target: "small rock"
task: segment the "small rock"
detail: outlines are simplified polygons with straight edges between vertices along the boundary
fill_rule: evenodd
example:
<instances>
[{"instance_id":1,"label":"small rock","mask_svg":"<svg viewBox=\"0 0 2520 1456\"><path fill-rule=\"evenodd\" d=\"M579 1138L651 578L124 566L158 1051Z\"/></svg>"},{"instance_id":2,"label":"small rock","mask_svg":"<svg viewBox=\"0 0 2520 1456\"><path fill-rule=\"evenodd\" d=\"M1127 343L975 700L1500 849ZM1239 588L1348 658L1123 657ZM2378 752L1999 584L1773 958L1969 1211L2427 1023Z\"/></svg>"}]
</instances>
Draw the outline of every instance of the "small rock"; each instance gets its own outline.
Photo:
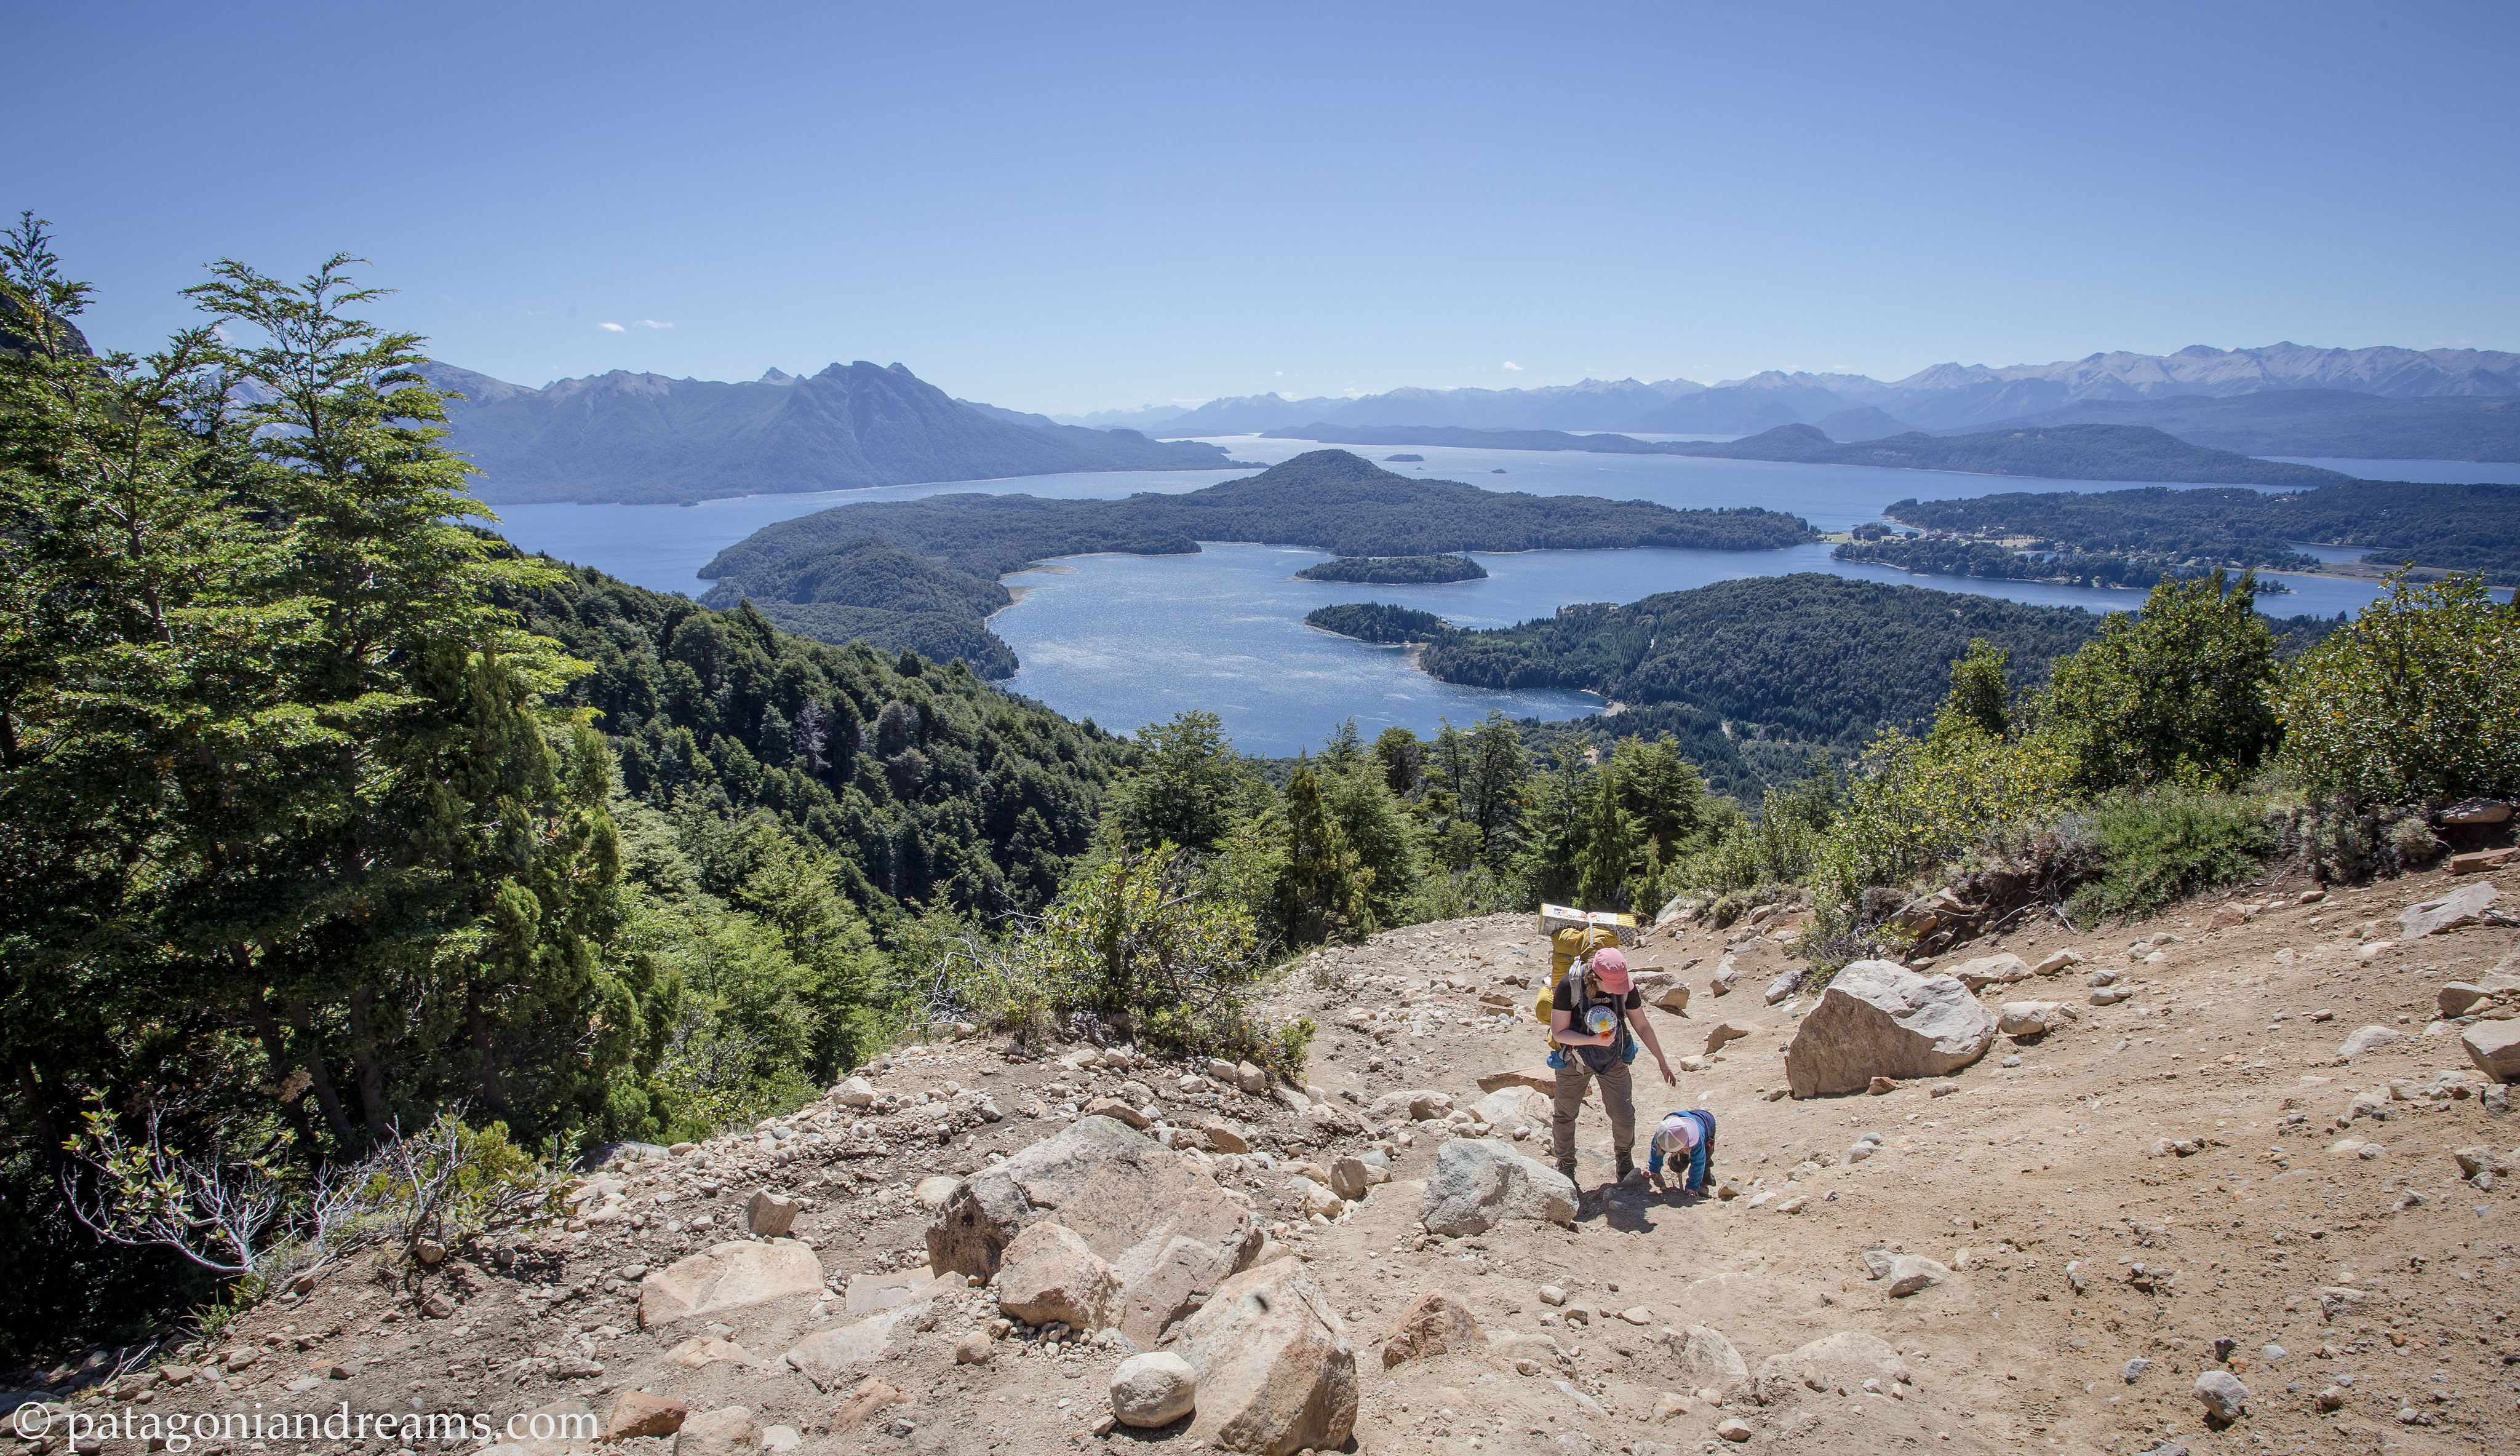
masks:
<instances>
[{"instance_id":1,"label":"small rock","mask_svg":"<svg viewBox=\"0 0 2520 1456\"><path fill-rule=\"evenodd\" d=\"M901 1391L878 1378L870 1376L857 1386L832 1419L832 1429L836 1432L846 1432L863 1424L877 1412L899 1402L904 1398Z\"/></svg>"},{"instance_id":2,"label":"small rock","mask_svg":"<svg viewBox=\"0 0 2520 1456\"><path fill-rule=\"evenodd\" d=\"M2497 1082L2520 1081L2520 1020L2481 1021L2465 1030L2461 1037L2462 1047L2478 1070ZM2501 1091L2498 1086L2489 1090L2489 1100Z\"/></svg>"},{"instance_id":3,"label":"small rock","mask_svg":"<svg viewBox=\"0 0 2520 1456\"><path fill-rule=\"evenodd\" d=\"M1746 1037L1750 1035L1748 1030L1729 1022L1717 1024L1708 1032L1705 1046L1705 1054L1712 1055L1731 1040Z\"/></svg>"},{"instance_id":4,"label":"small rock","mask_svg":"<svg viewBox=\"0 0 2520 1456\"><path fill-rule=\"evenodd\" d=\"M754 1193L743 1206L747 1229L757 1237L771 1238L788 1234L799 1210L797 1202L767 1189L762 1189Z\"/></svg>"},{"instance_id":5,"label":"small rock","mask_svg":"<svg viewBox=\"0 0 2520 1456\"><path fill-rule=\"evenodd\" d=\"M1567 1302L1568 1294L1563 1288L1555 1286L1542 1286L1537 1293L1543 1303L1553 1306L1563 1305Z\"/></svg>"},{"instance_id":6,"label":"small rock","mask_svg":"<svg viewBox=\"0 0 2520 1456\"><path fill-rule=\"evenodd\" d=\"M2122 1377L2125 1383L2132 1385L2150 1369L2153 1363L2149 1358L2138 1357L2127 1360L2122 1369Z\"/></svg>"},{"instance_id":7,"label":"small rock","mask_svg":"<svg viewBox=\"0 0 2520 1456\"><path fill-rule=\"evenodd\" d=\"M2032 967L2034 975L2047 976L2059 974L2075 965L2083 962L2085 957L2073 950L2063 949L2052 953Z\"/></svg>"},{"instance_id":8,"label":"small rock","mask_svg":"<svg viewBox=\"0 0 2520 1456\"><path fill-rule=\"evenodd\" d=\"M780 1456L799 1449L803 1443L802 1434L793 1427L783 1425L772 1425L762 1429L760 1439L760 1450L773 1456Z\"/></svg>"},{"instance_id":9,"label":"small rock","mask_svg":"<svg viewBox=\"0 0 2520 1456\"><path fill-rule=\"evenodd\" d=\"M1238 1088L1245 1094L1259 1096L1269 1094L1270 1082L1267 1073L1254 1064L1244 1060L1232 1068L1232 1078Z\"/></svg>"},{"instance_id":10,"label":"small rock","mask_svg":"<svg viewBox=\"0 0 2520 1456\"><path fill-rule=\"evenodd\" d=\"M413 1254L423 1265L434 1266L442 1261L446 1253L445 1247L434 1239L423 1238L415 1241L412 1247Z\"/></svg>"},{"instance_id":11,"label":"small rock","mask_svg":"<svg viewBox=\"0 0 2520 1456\"><path fill-rule=\"evenodd\" d=\"M1199 1129L1219 1152L1238 1155L1249 1153L1251 1146L1248 1133L1240 1125L1220 1117L1211 1117L1199 1123Z\"/></svg>"},{"instance_id":12,"label":"small rock","mask_svg":"<svg viewBox=\"0 0 2520 1456\"><path fill-rule=\"evenodd\" d=\"M865 1078L853 1076L845 1080L833 1088L831 1095L840 1105L853 1108L864 1108L873 1104L878 1095L876 1086ZM682 1145L678 1145L676 1152L682 1151Z\"/></svg>"},{"instance_id":13,"label":"small rock","mask_svg":"<svg viewBox=\"0 0 2520 1456\"><path fill-rule=\"evenodd\" d=\"M2249 1393L2245 1386L2227 1370L2208 1370L2197 1377L2194 1389L2196 1398L2205 1406L2209 1422L2228 1424L2237 1420L2245 1411Z\"/></svg>"},{"instance_id":14,"label":"small rock","mask_svg":"<svg viewBox=\"0 0 2520 1456\"><path fill-rule=\"evenodd\" d=\"M915 1188L914 1195L919 1205L932 1212L943 1208L962 1184L962 1179L942 1174L932 1174L921 1179Z\"/></svg>"},{"instance_id":15,"label":"small rock","mask_svg":"<svg viewBox=\"0 0 2520 1456\"><path fill-rule=\"evenodd\" d=\"M956 1341L953 1347L957 1364L986 1365L992 1360L995 1347L994 1343L987 1334L975 1331L963 1336Z\"/></svg>"},{"instance_id":16,"label":"small rock","mask_svg":"<svg viewBox=\"0 0 2520 1456\"><path fill-rule=\"evenodd\" d=\"M2349 1060L2378 1047L2388 1045L2402 1039L2402 1034L2392 1027L2373 1024L2362 1027L2350 1035L2340 1046L2337 1054L2339 1058Z\"/></svg>"},{"instance_id":17,"label":"small rock","mask_svg":"<svg viewBox=\"0 0 2520 1456\"><path fill-rule=\"evenodd\" d=\"M1110 1266L1078 1235L1059 1223L1044 1219L1025 1228L1005 1250L996 1279L1000 1307L1010 1316L1037 1326L1056 1321L1089 1331L1109 1324L1121 1299L1121 1287Z\"/></svg>"},{"instance_id":18,"label":"small rock","mask_svg":"<svg viewBox=\"0 0 2520 1456\"><path fill-rule=\"evenodd\" d=\"M1141 1430L1165 1426L1192 1413L1195 1407L1197 1375L1188 1361L1167 1351L1135 1354L1122 1361L1113 1374L1109 1389L1112 1416L1120 1424Z\"/></svg>"},{"instance_id":19,"label":"small rock","mask_svg":"<svg viewBox=\"0 0 2520 1456\"><path fill-rule=\"evenodd\" d=\"M1896 1083L1891 1078L1876 1075L1870 1078L1867 1089L1868 1095L1884 1095L1895 1091Z\"/></svg>"},{"instance_id":20,"label":"small rock","mask_svg":"<svg viewBox=\"0 0 2520 1456\"><path fill-rule=\"evenodd\" d=\"M1151 1121L1139 1109L1118 1098L1104 1096L1094 1099L1084 1106L1083 1115L1089 1117L1106 1117L1122 1123L1135 1129L1144 1130L1151 1125Z\"/></svg>"},{"instance_id":21,"label":"small rock","mask_svg":"<svg viewBox=\"0 0 2520 1456\"><path fill-rule=\"evenodd\" d=\"M1429 1291L1419 1295L1397 1318L1384 1339L1382 1361L1386 1369L1410 1359L1456 1351L1472 1351L1480 1347L1481 1330L1470 1310L1457 1299L1444 1291Z\"/></svg>"},{"instance_id":22,"label":"small rock","mask_svg":"<svg viewBox=\"0 0 2520 1456\"><path fill-rule=\"evenodd\" d=\"M628 1437L663 1436L678 1432L690 1414L686 1402L633 1390L623 1391L616 1397L604 1431L606 1440L617 1440Z\"/></svg>"},{"instance_id":23,"label":"small rock","mask_svg":"<svg viewBox=\"0 0 2520 1456\"><path fill-rule=\"evenodd\" d=\"M1729 1417L1717 1424L1715 1434L1725 1440L1734 1442L1747 1442L1752 1436L1752 1428L1743 1420L1737 1417Z\"/></svg>"},{"instance_id":24,"label":"small rock","mask_svg":"<svg viewBox=\"0 0 2520 1456\"><path fill-rule=\"evenodd\" d=\"M1903 1255L1894 1258L1886 1277L1888 1295L1892 1298L1906 1298L1939 1285L1950 1276L1950 1268L1935 1260L1914 1255Z\"/></svg>"}]
</instances>

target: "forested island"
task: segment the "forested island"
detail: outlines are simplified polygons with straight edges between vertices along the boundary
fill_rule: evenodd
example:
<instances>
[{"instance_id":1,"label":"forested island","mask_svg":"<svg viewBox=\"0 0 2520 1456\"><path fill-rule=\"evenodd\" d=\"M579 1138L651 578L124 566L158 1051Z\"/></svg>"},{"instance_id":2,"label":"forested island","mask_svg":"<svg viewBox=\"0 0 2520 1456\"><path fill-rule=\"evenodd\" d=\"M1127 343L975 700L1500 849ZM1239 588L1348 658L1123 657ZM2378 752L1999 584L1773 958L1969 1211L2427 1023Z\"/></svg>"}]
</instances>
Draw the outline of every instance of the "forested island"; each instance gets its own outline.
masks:
<instances>
[{"instance_id":1,"label":"forested island","mask_svg":"<svg viewBox=\"0 0 2520 1456\"><path fill-rule=\"evenodd\" d=\"M1802 518L1757 507L1681 510L1645 502L1498 492L1451 481L1411 479L1342 450L1308 452L1256 475L1179 495L1141 494L1122 500L1046 500L1024 495L949 495L914 501L847 505L771 525L721 552L698 575L718 583L702 599L725 608L748 599L766 616L791 629L837 641L858 636L942 657L962 657L992 677L1012 674L1014 655L979 624L1005 600L995 578L1043 559L1094 552L1194 554L1201 540L1304 546L1358 559L1462 560L1460 552L1664 547L1767 551L1820 539ZM917 594L918 611L899 610L904 591Z\"/></svg>"},{"instance_id":2,"label":"forested island","mask_svg":"<svg viewBox=\"0 0 2520 1456\"><path fill-rule=\"evenodd\" d=\"M1317 629L1372 642L1386 643L1432 640L1453 631L1449 622L1434 613L1384 603L1360 603L1324 606L1307 613L1305 623Z\"/></svg>"},{"instance_id":3,"label":"forested island","mask_svg":"<svg viewBox=\"0 0 2520 1456\"><path fill-rule=\"evenodd\" d=\"M1317 564L1294 573L1301 580L1390 585L1439 584L1486 578L1489 573L1477 561L1454 553L1420 556L1342 558Z\"/></svg>"},{"instance_id":4,"label":"forested island","mask_svg":"<svg viewBox=\"0 0 2520 1456\"><path fill-rule=\"evenodd\" d=\"M1920 574L2039 582L2102 588L2148 589L2165 580L2193 580L2230 564L2152 555L2057 552L2048 543L2033 543L2025 550L1995 542L1942 538L1891 538L1842 543L1832 551L1833 559L1882 564ZM2317 558L2286 552L2281 558L2254 564L2311 570L2319 564ZM2281 595L2292 590L2278 581L2265 580L2258 584L2259 595Z\"/></svg>"},{"instance_id":5,"label":"forested island","mask_svg":"<svg viewBox=\"0 0 2520 1456\"><path fill-rule=\"evenodd\" d=\"M1884 515L1921 530L2074 554L2138 556L2159 562L2309 568L2317 563L2293 550L2294 542L2365 548L2367 563L2480 572L2500 585L2520 581L2520 485L2449 485L2347 480L2297 493L2270 494L2240 489L2177 490L2148 488L2104 492L2011 493L1960 500L1894 502Z\"/></svg>"},{"instance_id":6,"label":"forested island","mask_svg":"<svg viewBox=\"0 0 2520 1456\"><path fill-rule=\"evenodd\" d=\"M1951 471L2072 480L2137 480L2282 487L2322 485L2350 478L2338 472L2197 446L2146 425L2072 424L1940 437L1916 431L1842 444L1813 425L1793 422L1731 442L1644 441L1618 434L1576 434L1552 430L1477 430L1452 427L1314 424L1270 431L1268 436L1363 445L1448 445L1494 449L1662 455Z\"/></svg>"}]
</instances>

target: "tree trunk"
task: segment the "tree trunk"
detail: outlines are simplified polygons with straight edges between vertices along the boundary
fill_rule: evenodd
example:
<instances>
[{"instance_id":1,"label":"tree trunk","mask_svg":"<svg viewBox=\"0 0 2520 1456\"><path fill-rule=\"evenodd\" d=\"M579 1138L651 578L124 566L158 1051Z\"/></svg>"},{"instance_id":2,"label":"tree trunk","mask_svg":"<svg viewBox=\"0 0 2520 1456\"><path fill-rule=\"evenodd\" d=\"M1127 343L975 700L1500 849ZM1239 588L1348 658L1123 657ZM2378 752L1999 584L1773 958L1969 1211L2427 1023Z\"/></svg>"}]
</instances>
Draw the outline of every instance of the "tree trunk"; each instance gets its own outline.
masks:
<instances>
[{"instance_id":1,"label":"tree trunk","mask_svg":"<svg viewBox=\"0 0 2520 1456\"><path fill-rule=\"evenodd\" d=\"M259 983L248 982L247 1008L248 1020L263 1044L271 1064L274 1086L286 1087L294 1069L288 1055L285 1039ZM280 1111L311 1164L320 1168L325 1161L321 1143L298 1098L280 1098ZM250 974L250 958L241 947L234 949L235 958Z\"/></svg>"},{"instance_id":2,"label":"tree trunk","mask_svg":"<svg viewBox=\"0 0 2520 1456\"><path fill-rule=\"evenodd\" d=\"M311 1008L302 1000L290 1004L291 1020L303 1042L305 1067L309 1074L311 1087L335 1136L344 1146L354 1144L356 1137L328 1070L312 1021Z\"/></svg>"},{"instance_id":3,"label":"tree trunk","mask_svg":"<svg viewBox=\"0 0 2520 1456\"><path fill-rule=\"evenodd\" d=\"M373 1021L376 998L374 989L365 985L353 989L349 1001L350 1033L355 1085L367 1127L372 1136L382 1141L388 1137L383 1071L375 1051L377 1038Z\"/></svg>"}]
</instances>

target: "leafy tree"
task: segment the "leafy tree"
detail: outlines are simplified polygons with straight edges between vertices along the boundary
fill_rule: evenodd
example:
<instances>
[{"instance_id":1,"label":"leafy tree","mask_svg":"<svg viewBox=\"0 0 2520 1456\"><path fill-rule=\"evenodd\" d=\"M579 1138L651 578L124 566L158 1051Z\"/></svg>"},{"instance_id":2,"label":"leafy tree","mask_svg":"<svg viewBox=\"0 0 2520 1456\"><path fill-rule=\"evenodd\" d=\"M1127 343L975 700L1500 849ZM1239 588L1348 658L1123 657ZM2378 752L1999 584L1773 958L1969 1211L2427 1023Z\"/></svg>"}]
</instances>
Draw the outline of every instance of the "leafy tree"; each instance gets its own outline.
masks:
<instances>
[{"instance_id":1,"label":"leafy tree","mask_svg":"<svg viewBox=\"0 0 2520 1456\"><path fill-rule=\"evenodd\" d=\"M2232 581L2219 571L2206 580L2163 583L2152 592L2139 614L2111 614L2096 639L2054 664L2048 687L2036 697L2028 717L2037 728L2054 737L2073 765L2070 787L2089 797L2121 786L2173 779L2228 785L2252 770L2275 747L2281 730L2267 696L2275 677L2275 638L2267 621L2254 609L2257 583L2249 572Z\"/></svg>"},{"instance_id":2,"label":"leafy tree","mask_svg":"<svg viewBox=\"0 0 2520 1456\"><path fill-rule=\"evenodd\" d=\"M2011 651L1980 638L1971 640L1963 657L1951 665L1951 688L1937 712L1934 732L1972 731L2001 740L2010 731L2010 690L2005 677Z\"/></svg>"},{"instance_id":3,"label":"leafy tree","mask_svg":"<svg viewBox=\"0 0 2520 1456\"><path fill-rule=\"evenodd\" d=\"M1373 742L1372 751L1384 775L1385 783L1392 793L1406 797L1417 789L1422 772L1423 747L1411 729L1395 725L1382 730Z\"/></svg>"},{"instance_id":4,"label":"leafy tree","mask_svg":"<svg viewBox=\"0 0 2520 1456\"><path fill-rule=\"evenodd\" d=\"M2520 606L2496 604L2480 579L2461 576L2422 586L2401 572L2391 578L2389 595L2366 607L2354 622L2294 661L2275 694L2274 711L2284 732L2282 760L2313 790L2381 804L2477 794L2520 794Z\"/></svg>"},{"instance_id":5,"label":"leafy tree","mask_svg":"<svg viewBox=\"0 0 2520 1456\"><path fill-rule=\"evenodd\" d=\"M1168 723L1145 727L1135 736L1141 759L1135 772L1110 791L1105 811L1106 820L1126 847L1143 850L1162 841L1200 852L1212 849L1230 827L1238 758L1223 735L1221 719L1210 711L1187 710Z\"/></svg>"},{"instance_id":6,"label":"leafy tree","mask_svg":"<svg viewBox=\"0 0 2520 1456\"><path fill-rule=\"evenodd\" d=\"M1372 760L1360 756L1349 768L1333 772L1326 761L1318 773L1325 810L1369 876L1366 901L1373 923L1380 928L1407 922L1409 902L1421 880L1419 831Z\"/></svg>"},{"instance_id":7,"label":"leafy tree","mask_svg":"<svg viewBox=\"0 0 2520 1456\"><path fill-rule=\"evenodd\" d=\"M1320 778L1308 764L1299 764L1288 786L1285 807L1286 860L1281 883L1282 918L1290 940L1298 944L1358 938L1372 934L1375 924L1368 896L1374 873L1363 864L1325 804Z\"/></svg>"}]
</instances>

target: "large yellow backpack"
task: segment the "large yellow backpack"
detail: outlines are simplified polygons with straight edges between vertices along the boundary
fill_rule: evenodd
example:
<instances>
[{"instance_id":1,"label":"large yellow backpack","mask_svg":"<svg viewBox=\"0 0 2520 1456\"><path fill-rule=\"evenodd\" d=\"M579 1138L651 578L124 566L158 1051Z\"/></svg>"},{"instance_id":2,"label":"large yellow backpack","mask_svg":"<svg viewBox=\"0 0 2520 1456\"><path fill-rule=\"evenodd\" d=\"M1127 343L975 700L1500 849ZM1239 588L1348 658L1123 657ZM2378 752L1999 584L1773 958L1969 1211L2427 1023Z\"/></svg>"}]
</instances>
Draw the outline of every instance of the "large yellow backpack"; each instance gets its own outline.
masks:
<instances>
[{"instance_id":1,"label":"large yellow backpack","mask_svg":"<svg viewBox=\"0 0 2520 1456\"><path fill-rule=\"evenodd\" d=\"M1619 945L1619 937L1614 929L1603 927L1559 929L1551 936L1552 976L1548 984L1540 990L1534 1006L1535 1018L1545 1027L1552 1027L1547 1042L1553 1050L1560 1045L1554 1038L1552 1014L1554 991L1572 968L1577 958L1599 949Z\"/></svg>"}]
</instances>

